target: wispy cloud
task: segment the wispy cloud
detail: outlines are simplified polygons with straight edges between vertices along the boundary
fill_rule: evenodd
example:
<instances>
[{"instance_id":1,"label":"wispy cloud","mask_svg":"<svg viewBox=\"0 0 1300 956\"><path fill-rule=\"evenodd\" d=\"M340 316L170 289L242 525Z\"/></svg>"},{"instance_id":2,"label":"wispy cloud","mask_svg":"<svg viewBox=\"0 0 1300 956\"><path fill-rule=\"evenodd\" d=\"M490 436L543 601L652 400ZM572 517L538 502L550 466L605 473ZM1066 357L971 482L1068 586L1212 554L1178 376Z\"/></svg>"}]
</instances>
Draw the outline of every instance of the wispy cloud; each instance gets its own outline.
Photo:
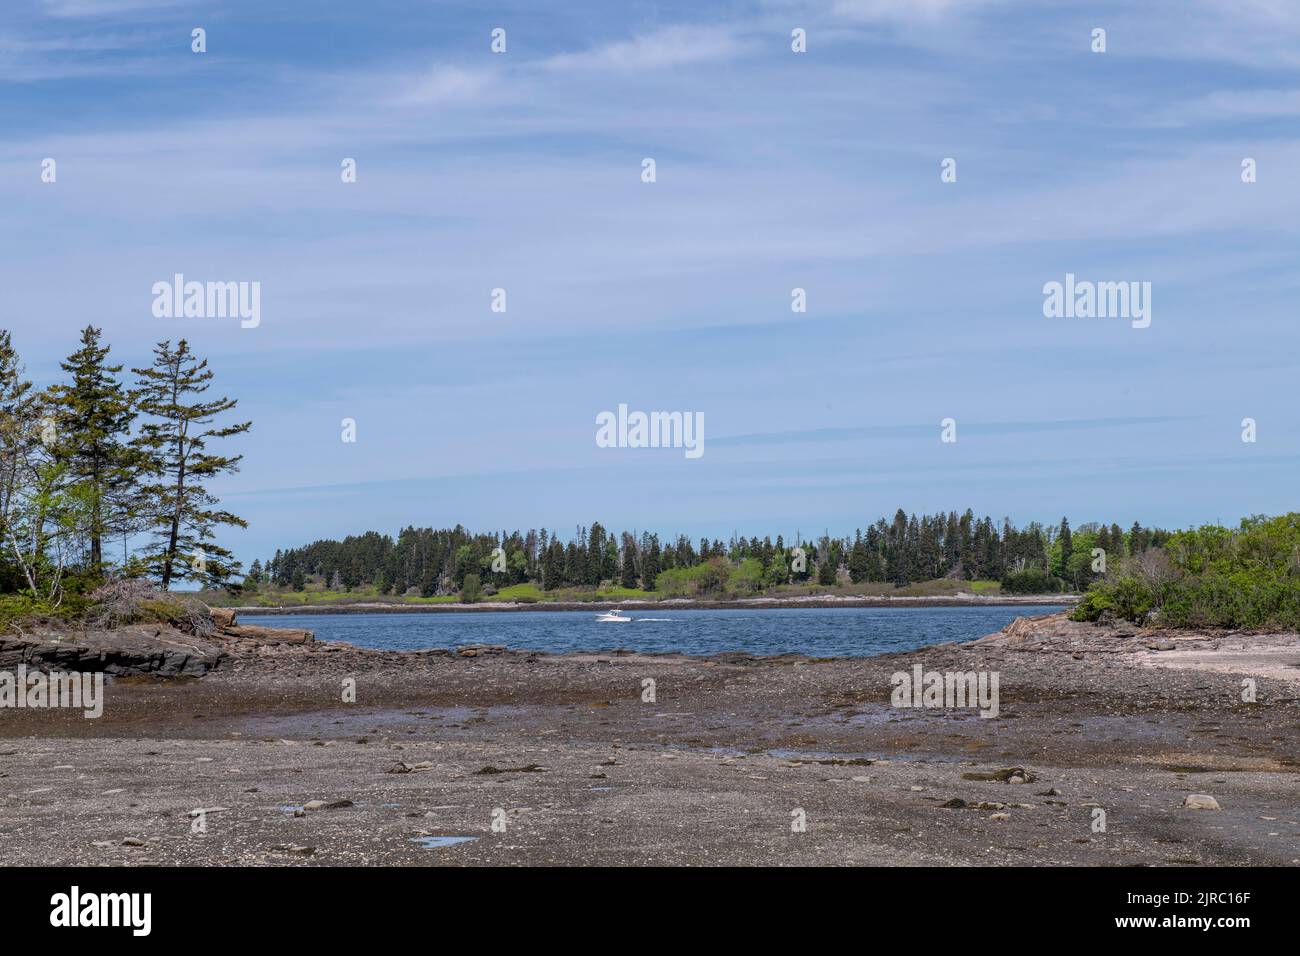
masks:
<instances>
[{"instance_id":1,"label":"wispy cloud","mask_svg":"<svg viewBox=\"0 0 1300 956\"><path fill-rule=\"evenodd\" d=\"M398 105L417 106L449 104L466 104L480 99L497 87L497 79L485 69L473 70L452 66L436 66L413 79L406 80L394 100Z\"/></svg>"},{"instance_id":2,"label":"wispy cloud","mask_svg":"<svg viewBox=\"0 0 1300 956\"><path fill-rule=\"evenodd\" d=\"M953 16L974 12L1007 2L1007 0L834 0L831 9L833 15L855 20L897 22L926 22L933 23Z\"/></svg>"},{"instance_id":3,"label":"wispy cloud","mask_svg":"<svg viewBox=\"0 0 1300 956\"><path fill-rule=\"evenodd\" d=\"M44 12L53 17L70 19L119 17L131 14L156 13L161 10L178 10L195 6L195 0L43 0Z\"/></svg>"},{"instance_id":4,"label":"wispy cloud","mask_svg":"<svg viewBox=\"0 0 1300 956\"><path fill-rule=\"evenodd\" d=\"M1247 89L1243 90L1222 90L1213 92L1191 101L1172 106L1162 114L1164 121L1174 125L1187 125L1204 122L1229 121L1245 121L1300 116L1300 89Z\"/></svg>"},{"instance_id":5,"label":"wispy cloud","mask_svg":"<svg viewBox=\"0 0 1300 956\"><path fill-rule=\"evenodd\" d=\"M939 423L929 424L898 424L851 427L803 429L790 431L759 433L711 438L710 443L715 446L759 445L847 441L894 436L938 436ZM1192 420L1189 416L1148 416L1140 417L991 422L964 422L959 426L963 434L990 436L1066 432L1090 429L1159 425Z\"/></svg>"},{"instance_id":6,"label":"wispy cloud","mask_svg":"<svg viewBox=\"0 0 1300 956\"><path fill-rule=\"evenodd\" d=\"M558 54L547 59L541 66L552 71L623 71L658 70L677 66L730 60L754 49L754 43L745 39L732 27L701 25L676 25L626 40L614 42L579 52Z\"/></svg>"}]
</instances>

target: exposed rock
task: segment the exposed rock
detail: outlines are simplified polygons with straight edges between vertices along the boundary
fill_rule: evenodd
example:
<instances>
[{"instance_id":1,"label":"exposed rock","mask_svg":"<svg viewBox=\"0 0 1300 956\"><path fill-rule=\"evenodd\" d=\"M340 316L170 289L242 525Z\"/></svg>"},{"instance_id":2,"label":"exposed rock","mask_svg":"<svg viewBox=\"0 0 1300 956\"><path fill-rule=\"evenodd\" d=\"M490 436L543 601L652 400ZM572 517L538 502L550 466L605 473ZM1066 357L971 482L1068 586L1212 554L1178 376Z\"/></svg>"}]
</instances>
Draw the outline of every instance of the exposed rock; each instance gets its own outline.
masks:
<instances>
[{"instance_id":1,"label":"exposed rock","mask_svg":"<svg viewBox=\"0 0 1300 956\"><path fill-rule=\"evenodd\" d=\"M284 844L280 844L271 848L275 851L296 855L314 855L315 851L312 847L298 845Z\"/></svg>"},{"instance_id":2,"label":"exposed rock","mask_svg":"<svg viewBox=\"0 0 1300 956\"><path fill-rule=\"evenodd\" d=\"M482 656L495 656L514 653L503 646L497 645L470 645L457 649L458 656L468 658L472 658Z\"/></svg>"},{"instance_id":3,"label":"exposed rock","mask_svg":"<svg viewBox=\"0 0 1300 956\"><path fill-rule=\"evenodd\" d=\"M1189 809L1214 810L1222 809L1216 799L1212 795L1198 794L1188 794L1184 800L1183 807Z\"/></svg>"},{"instance_id":4,"label":"exposed rock","mask_svg":"<svg viewBox=\"0 0 1300 956\"><path fill-rule=\"evenodd\" d=\"M209 610L214 625L219 629L223 629L236 626L237 624L237 616L235 611L231 609L215 607L211 607Z\"/></svg>"},{"instance_id":5,"label":"exposed rock","mask_svg":"<svg viewBox=\"0 0 1300 956\"><path fill-rule=\"evenodd\" d=\"M166 677L184 676L199 677L216 667L229 656L224 650L210 642L161 625L132 625L109 631L90 631L74 634L37 633L27 637L0 636L0 669L12 669L23 663L32 669L105 673L118 676L149 674Z\"/></svg>"},{"instance_id":6,"label":"exposed rock","mask_svg":"<svg viewBox=\"0 0 1300 956\"><path fill-rule=\"evenodd\" d=\"M114 676L201 677L233 657L256 653L281 645L314 645L313 631L237 625L234 611L210 608L212 627L184 629L165 623L132 624L101 627L46 622L31 627L27 633L0 635L0 670L12 670L23 664L32 670L76 672L101 672ZM201 604L196 614L206 613Z\"/></svg>"},{"instance_id":7,"label":"exposed rock","mask_svg":"<svg viewBox=\"0 0 1300 956\"><path fill-rule=\"evenodd\" d=\"M434 769L434 765L431 761L411 762L399 762L387 771L389 773L408 773L415 772L430 771Z\"/></svg>"},{"instance_id":8,"label":"exposed rock","mask_svg":"<svg viewBox=\"0 0 1300 956\"><path fill-rule=\"evenodd\" d=\"M989 772L968 772L962 774L962 779L976 781L999 781L1005 783L1023 784L1036 780L1036 776L1022 767L1012 767Z\"/></svg>"},{"instance_id":9,"label":"exposed rock","mask_svg":"<svg viewBox=\"0 0 1300 956\"><path fill-rule=\"evenodd\" d=\"M475 775L492 775L508 773L530 773L547 772L545 768L535 764L529 764L524 766L509 768L497 768L493 766L486 766L475 772Z\"/></svg>"},{"instance_id":10,"label":"exposed rock","mask_svg":"<svg viewBox=\"0 0 1300 956\"><path fill-rule=\"evenodd\" d=\"M305 629L285 628L275 628L252 625L235 625L220 628L219 634L224 637L264 644L291 643L297 644L314 642L314 632Z\"/></svg>"}]
</instances>

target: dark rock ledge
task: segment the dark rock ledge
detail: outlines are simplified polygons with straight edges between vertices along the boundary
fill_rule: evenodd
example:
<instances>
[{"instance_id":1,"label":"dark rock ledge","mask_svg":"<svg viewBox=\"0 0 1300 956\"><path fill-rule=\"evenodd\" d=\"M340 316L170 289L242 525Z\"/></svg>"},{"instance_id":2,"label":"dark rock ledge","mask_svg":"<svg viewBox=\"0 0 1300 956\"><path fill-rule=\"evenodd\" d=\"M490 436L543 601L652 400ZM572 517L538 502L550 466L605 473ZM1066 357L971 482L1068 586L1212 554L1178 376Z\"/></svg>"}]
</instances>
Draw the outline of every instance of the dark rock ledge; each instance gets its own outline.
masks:
<instances>
[{"instance_id":1,"label":"dark rock ledge","mask_svg":"<svg viewBox=\"0 0 1300 956\"><path fill-rule=\"evenodd\" d=\"M14 671L21 664L30 670L98 672L119 676L140 675L201 677L233 657L258 653L270 645L304 645L314 642L314 633L308 630L239 625L233 612L222 609L211 609L211 627L198 628L193 634L166 624L135 624L113 629L79 629L67 626L40 625L29 632L0 634L0 670Z\"/></svg>"}]
</instances>

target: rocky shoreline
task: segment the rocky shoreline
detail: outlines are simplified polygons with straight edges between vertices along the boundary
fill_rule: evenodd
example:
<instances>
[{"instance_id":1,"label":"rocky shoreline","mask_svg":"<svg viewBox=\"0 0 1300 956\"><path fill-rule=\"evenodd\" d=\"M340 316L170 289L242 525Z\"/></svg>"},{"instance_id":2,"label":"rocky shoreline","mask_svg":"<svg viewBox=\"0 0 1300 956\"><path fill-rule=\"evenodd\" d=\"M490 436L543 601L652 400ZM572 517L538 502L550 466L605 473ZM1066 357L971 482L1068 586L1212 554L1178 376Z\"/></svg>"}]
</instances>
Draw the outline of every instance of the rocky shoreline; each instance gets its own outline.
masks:
<instances>
[{"instance_id":1,"label":"rocky shoreline","mask_svg":"<svg viewBox=\"0 0 1300 956\"><path fill-rule=\"evenodd\" d=\"M20 664L32 669L103 673L118 676L144 675L201 677L233 657L256 655L282 644L300 645L314 642L314 633L307 629L273 628L239 624L233 610L209 609L211 624L201 632L181 630L168 624L134 624L109 630L86 627L74 629L45 623L16 636L0 634L0 671L16 669Z\"/></svg>"},{"instance_id":2,"label":"rocky shoreline","mask_svg":"<svg viewBox=\"0 0 1300 956\"><path fill-rule=\"evenodd\" d=\"M753 657L739 652L702 658L624 653L549 655L482 646L403 653L308 641L272 643L215 637L224 657L200 679L154 675L113 677L100 720L61 710L0 712L0 864L517 865L645 864L1032 865L1294 865L1300 861L1300 743L1294 732L1300 697L1300 636L1182 633L1075 624L1057 616L1022 619L983 639L870 658ZM892 707L891 676L917 667L940 672L998 672L1000 714L984 720L975 709ZM1242 699L1245 679L1256 682L1255 700Z\"/></svg>"}]
</instances>

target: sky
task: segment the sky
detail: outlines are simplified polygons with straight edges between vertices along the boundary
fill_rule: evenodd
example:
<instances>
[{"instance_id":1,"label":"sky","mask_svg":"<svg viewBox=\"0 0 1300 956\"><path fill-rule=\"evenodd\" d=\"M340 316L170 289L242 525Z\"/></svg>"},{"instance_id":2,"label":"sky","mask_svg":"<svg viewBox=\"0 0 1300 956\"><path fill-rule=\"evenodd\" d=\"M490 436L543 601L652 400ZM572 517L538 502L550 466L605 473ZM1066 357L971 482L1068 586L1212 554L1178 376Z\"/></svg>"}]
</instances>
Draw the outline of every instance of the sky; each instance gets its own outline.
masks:
<instances>
[{"instance_id":1,"label":"sky","mask_svg":"<svg viewBox=\"0 0 1300 956\"><path fill-rule=\"evenodd\" d=\"M245 561L320 538L416 526L572 530L579 524L692 536L849 534L884 515L969 509L1001 519L1186 526L1294 509L1299 446L1300 5L1288 0L1153 0L1137 3L988 0L733 0L729 2L522 2L11 0L0 7L0 315L36 382L54 382L83 325L96 324L127 368L147 363L153 342L186 337L254 427L228 444L243 466L212 487L250 526L218 536ZM704 454L689 459L680 448L599 447L596 417L619 408L703 415ZM155 316L153 285L180 273L190 280L260 283L260 319ZM1150 322L1044 315L1045 283L1077 280L1150 283ZM506 311L492 311L493 289L506 290ZM356 182L343 182L343 160L356 160ZM1255 419L1256 441L1242 441L1244 418ZM56 181L42 181L44 159L56 160Z\"/></svg>"}]
</instances>

